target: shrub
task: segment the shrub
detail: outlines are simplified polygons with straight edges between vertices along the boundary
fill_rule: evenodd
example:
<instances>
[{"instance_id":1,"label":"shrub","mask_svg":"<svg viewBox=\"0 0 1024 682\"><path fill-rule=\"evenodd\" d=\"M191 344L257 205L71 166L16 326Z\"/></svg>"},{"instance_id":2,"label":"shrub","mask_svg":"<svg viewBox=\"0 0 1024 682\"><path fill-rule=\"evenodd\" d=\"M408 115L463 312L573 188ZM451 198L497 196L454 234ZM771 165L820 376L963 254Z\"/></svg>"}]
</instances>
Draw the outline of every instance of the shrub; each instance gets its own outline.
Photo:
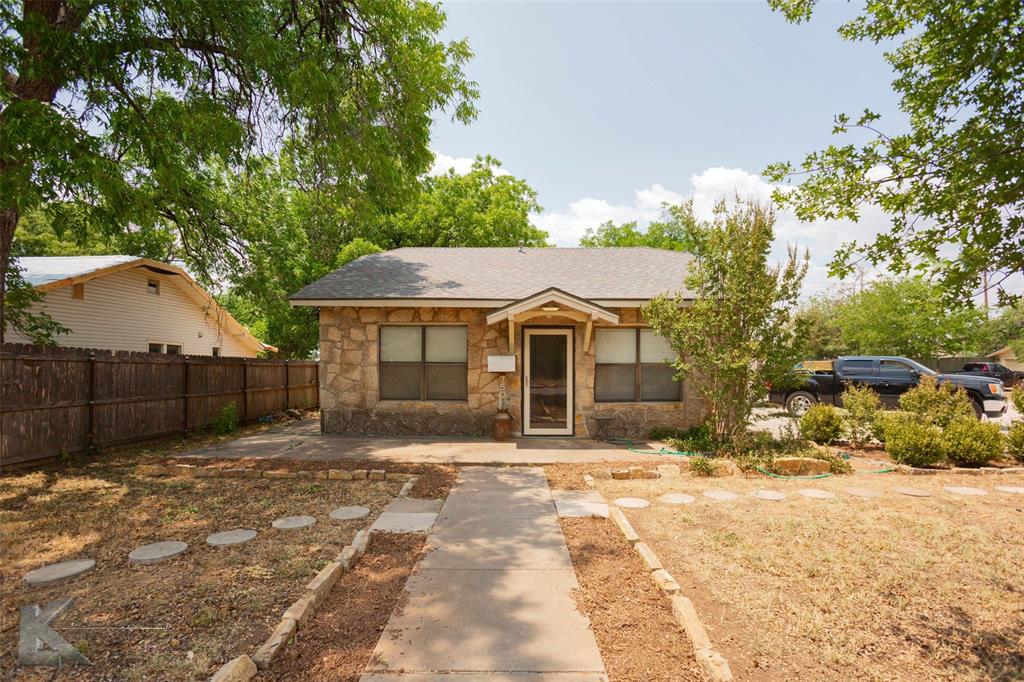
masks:
<instances>
[{"instance_id":1,"label":"shrub","mask_svg":"<svg viewBox=\"0 0 1024 682\"><path fill-rule=\"evenodd\" d=\"M1004 448L1004 438L997 423L980 421L973 417L960 417L952 421L943 431L943 445L947 459L955 464L963 466L980 465L1002 456Z\"/></svg>"},{"instance_id":2,"label":"shrub","mask_svg":"<svg viewBox=\"0 0 1024 682\"><path fill-rule=\"evenodd\" d=\"M929 466L944 459L944 447L942 430L934 424L917 419L914 415L904 413L898 417L887 419L885 426L885 442L887 451L894 461L912 466Z\"/></svg>"},{"instance_id":3,"label":"shrub","mask_svg":"<svg viewBox=\"0 0 1024 682\"><path fill-rule=\"evenodd\" d=\"M702 456L694 456L689 459L691 471L697 476L702 477L710 477L714 475L716 468L714 463L710 458Z\"/></svg>"},{"instance_id":4,"label":"shrub","mask_svg":"<svg viewBox=\"0 0 1024 682\"><path fill-rule=\"evenodd\" d=\"M1020 415L1024 415L1024 385L1021 390L1014 389L1014 390L1010 392L1010 398L1019 416Z\"/></svg>"},{"instance_id":5,"label":"shrub","mask_svg":"<svg viewBox=\"0 0 1024 682\"><path fill-rule=\"evenodd\" d=\"M917 386L901 395L899 401L901 408L934 425L944 428L955 419L959 417L974 417L974 411L971 401L962 387L947 383L939 386L932 377L926 375L921 377L920 382Z\"/></svg>"},{"instance_id":6,"label":"shrub","mask_svg":"<svg viewBox=\"0 0 1024 682\"><path fill-rule=\"evenodd\" d=\"M702 423L702 425L690 428L684 431L678 431L663 440L668 443L670 447L677 451L701 453L713 452L717 450L716 444L713 437L710 425Z\"/></svg>"},{"instance_id":7,"label":"shrub","mask_svg":"<svg viewBox=\"0 0 1024 682\"><path fill-rule=\"evenodd\" d=\"M235 431L238 427L238 418L235 403L231 402L222 407L212 426L214 433L221 435L226 435Z\"/></svg>"},{"instance_id":8,"label":"shrub","mask_svg":"<svg viewBox=\"0 0 1024 682\"><path fill-rule=\"evenodd\" d=\"M842 456L825 450L815 448L805 454L806 457L821 460L829 463L830 473L835 474L853 474L853 468L849 461L845 460Z\"/></svg>"},{"instance_id":9,"label":"shrub","mask_svg":"<svg viewBox=\"0 0 1024 682\"><path fill-rule=\"evenodd\" d=\"M876 415L872 424L871 432L873 437L881 443L885 444L886 440L885 431L890 423L910 418L910 413L899 410L886 411L881 409Z\"/></svg>"},{"instance_id":10,"label":"shrub","mask_svg":"<svg viewBox=\"0 0 1024 682\"><path fill-rule=\"evenodd\" d=\"M1011 456L1020 463L1024 463L1024 421L1018 421L1013 423L1009 430L1007 438L1008 451Z\"/></svg>"},{"instance_id":11,"label":"shrub","mask_svg":"<svg viewBox=\"0 0 1024 682\"><path fill-rule=\"evenodd\" d=\"M846 412L844 418L845 431L854 447L859 448L866 444L873 434L873 428L878 414L883 408L878 394L869 387L854 384L848 387L842 395L842 402Z\"/></svg>"},{"instance_id":12,"label":"shrub","mask_svg":"<svg viewBox=\"0 0 1024 682\"><path fill-rule=\"evenodd\" d=\"M843 429L843 420L838 411L830 405L817 404L810 407L800 419L800 434L805 438L821 445L827 445L839 438Z\"/></svg>"}]
</instances>

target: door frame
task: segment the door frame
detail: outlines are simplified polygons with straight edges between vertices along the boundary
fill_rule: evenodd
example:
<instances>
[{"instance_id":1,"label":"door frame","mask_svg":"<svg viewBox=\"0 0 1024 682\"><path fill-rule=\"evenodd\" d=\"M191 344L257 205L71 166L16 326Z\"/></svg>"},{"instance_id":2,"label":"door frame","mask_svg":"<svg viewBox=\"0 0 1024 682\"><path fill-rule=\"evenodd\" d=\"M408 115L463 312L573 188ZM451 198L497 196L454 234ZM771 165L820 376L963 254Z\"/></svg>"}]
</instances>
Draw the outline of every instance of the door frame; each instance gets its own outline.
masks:
<instances>
[{"instance_id":1,"label":"door frame","mask_svg":"<svg viewBox=\"0 0 1024 682\"><path fill-rule=\"evenodd\" d=\"M523 358L520 381L522 389L521 414L522 422L522 436L573 436L575 432L575 402L574 398L575 388L575 327L567 326L526 326L521 329L521 345ZM529 339L531 335L546 336L565 336L568 340L566 348L566 427L557 429L531 429L529 425L529 404L530 398L527 380L530 367L530 348Z\"/></svg>"}]
</instances>

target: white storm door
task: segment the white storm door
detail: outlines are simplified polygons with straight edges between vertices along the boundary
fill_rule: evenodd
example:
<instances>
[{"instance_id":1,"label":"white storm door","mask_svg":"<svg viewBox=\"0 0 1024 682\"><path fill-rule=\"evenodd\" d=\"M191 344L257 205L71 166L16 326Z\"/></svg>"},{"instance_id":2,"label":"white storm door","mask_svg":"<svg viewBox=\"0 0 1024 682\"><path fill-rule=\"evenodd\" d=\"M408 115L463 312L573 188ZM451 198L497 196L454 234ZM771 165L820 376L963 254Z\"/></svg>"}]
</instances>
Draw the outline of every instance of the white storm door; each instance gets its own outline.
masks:
<instances>
[{"instance_id":1,"label":"white storm door","mask_svg":"<svg viewBox=\"0 0 1024 682\"><path fill-rule=\"evenodd\" d=\"M524 363L524 412L523 435L573 435L573 330L561 328L525 328L523 341Z\"/></svg>"}]
</instances>

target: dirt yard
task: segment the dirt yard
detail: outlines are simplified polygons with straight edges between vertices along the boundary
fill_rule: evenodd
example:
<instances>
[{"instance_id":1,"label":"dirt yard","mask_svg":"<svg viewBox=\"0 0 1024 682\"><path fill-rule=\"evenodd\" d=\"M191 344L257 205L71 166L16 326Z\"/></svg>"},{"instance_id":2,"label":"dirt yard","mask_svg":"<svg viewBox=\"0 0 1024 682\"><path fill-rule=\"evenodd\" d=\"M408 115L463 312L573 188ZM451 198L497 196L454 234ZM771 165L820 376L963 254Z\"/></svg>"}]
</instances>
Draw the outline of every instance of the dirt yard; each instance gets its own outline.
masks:
<instances>
[{"instance_id":1,"label":"dirt yard","mask_svg":"<svg viewBox=\"0 0 1024 682\"><path fill-rule=\"evenodd\" d=\"M393 499L403 483L393 480L376 482L290 479L152 478L135 474L134 463L139 457L98 456L92 464L81 461L0 476L0 617L0 677L7 679L174 680L207 679L224 660L254 650L280 618L282 611L303 592L305 584ZM57 620L54 627L96 665L56 674L46 669L15 669L19 606L69 596L77 599L72 609ZM97 560L96 570L67 584L30 589L21 579L28 570L53 562L86 557ZM157 565L129 565L127 553L139 545L172 539L188 542L187 554ZM204 544L208 533L240 527L258 529L257 539L235 547L215 548ZM270 527L278 517L301 514L317 517L315 527L281 532ZM327 512L342 505L363 505L371 509L370 518L336 523ZM445 478L423 483L435 488Z\"/></svg>"},{"instance_id":2,"label":"dirt yard","mask_svg":"<svg viewBox=\"0 0 1024 682\"><path fill-rule=\"evenodd\" d=\"M822 679L920 680L927 679L988 680L1024 679L1024 496L997 491L994 486L1024 486L1024 475L902 474L858 474L811 481L787 481L739 476L706 479L685 475L655 480L598 480L597 487L609 501L630 495L651 501L648 509L623 509L643 540L649 543L695 604L717 649L727 658L738 680ZM697 497L691 505L668 505L657 496L679 491ZM732 501L712 501L701 494L708 489L730 490L741 496ZM880 499L862 499L843 491L852 485L882 492ZM958 495L944 490L944 486L969 486L987 490L987 496ZM750 497L758 488L784 492L788 498L775 502ZM806 487L834 492L833 499L808 499L797 493ZM932 497L907 497L892 490L899 485L930 491Z\"/></svg>"}]
</instances>

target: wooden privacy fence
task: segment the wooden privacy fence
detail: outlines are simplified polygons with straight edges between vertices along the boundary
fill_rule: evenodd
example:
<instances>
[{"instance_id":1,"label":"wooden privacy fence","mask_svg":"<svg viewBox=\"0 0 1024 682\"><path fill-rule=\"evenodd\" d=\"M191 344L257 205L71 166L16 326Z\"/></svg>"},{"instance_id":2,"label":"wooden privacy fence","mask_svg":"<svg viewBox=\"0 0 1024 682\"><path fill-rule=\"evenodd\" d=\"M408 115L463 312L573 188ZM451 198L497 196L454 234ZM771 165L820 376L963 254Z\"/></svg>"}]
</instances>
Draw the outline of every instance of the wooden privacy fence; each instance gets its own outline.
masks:
<instances>
[{"instance_id":1,"label":"wooden privacy fence","mask_svg":"<svg viewBox=\"0 0 1024 682\"><path fill-rule=\"evenodd\" d=\"M318 406L317 362L309 361L168 355L69 348L52 348L6 343L0 350L0 465L4 466L102 447L131 443L190 431L212 424L225 405L234 402L239 421L249 421L290 408L314 408Z\"/></svg>"}]
</instances>

